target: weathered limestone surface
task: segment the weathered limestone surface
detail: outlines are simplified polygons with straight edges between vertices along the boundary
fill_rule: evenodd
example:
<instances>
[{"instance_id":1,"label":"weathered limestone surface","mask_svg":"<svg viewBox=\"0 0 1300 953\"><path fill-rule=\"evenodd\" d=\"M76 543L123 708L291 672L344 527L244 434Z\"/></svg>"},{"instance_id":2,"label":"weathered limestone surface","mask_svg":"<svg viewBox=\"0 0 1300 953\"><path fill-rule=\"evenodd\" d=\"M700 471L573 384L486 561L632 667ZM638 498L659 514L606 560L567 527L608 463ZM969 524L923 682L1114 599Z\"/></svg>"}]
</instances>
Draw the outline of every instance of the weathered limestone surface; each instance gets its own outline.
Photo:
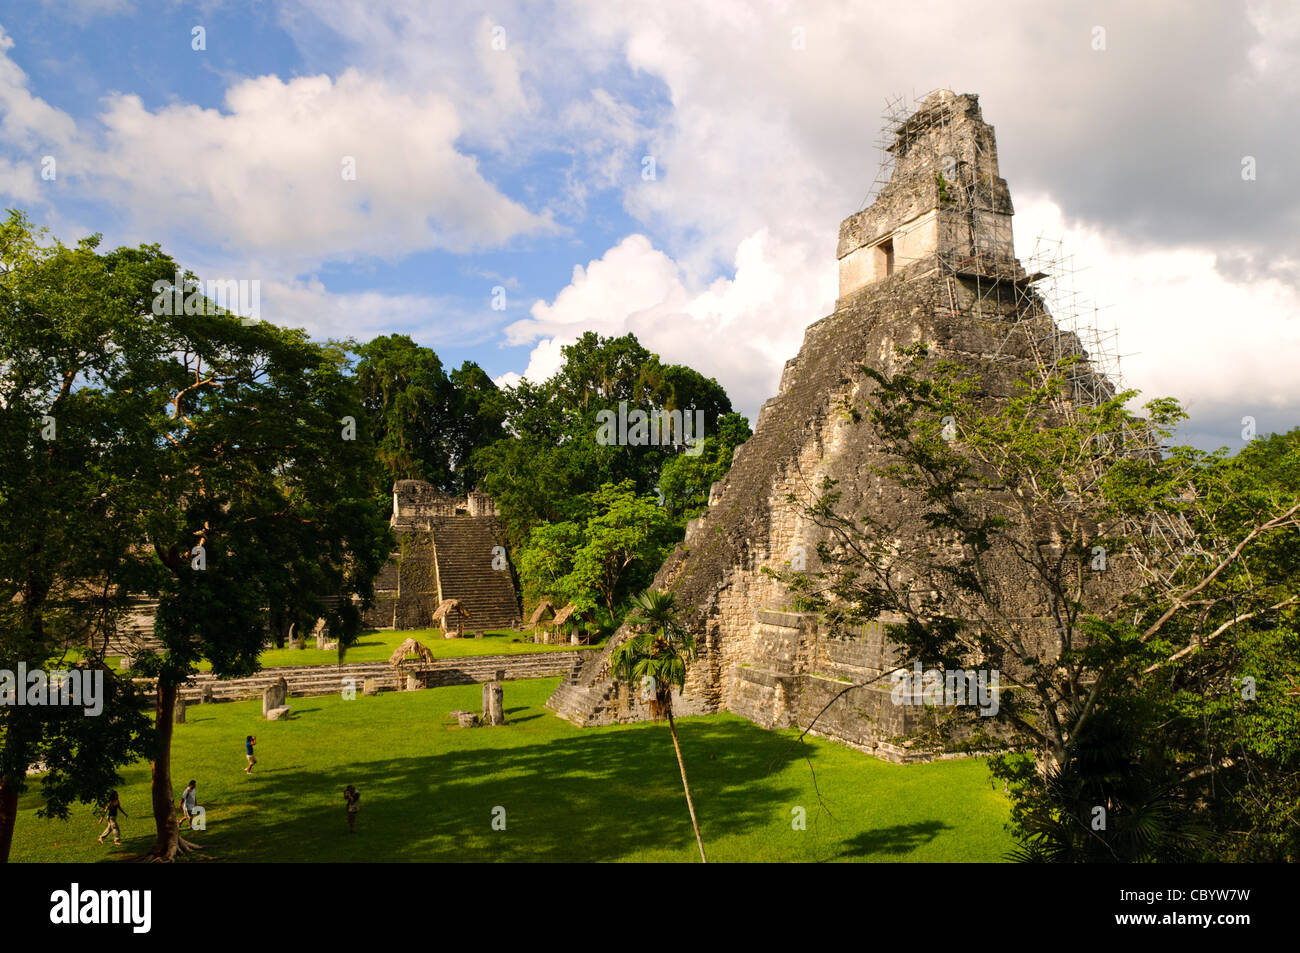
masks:
<instances>
[{"instance_id":1,"label":"weathered limestone surface","mask_svg":"<svg viewBox=\"0 0 1300 953\"><path fill-rule=\"evenodd\" d=\"M278 708L284 707L288 694L288 688L287 681L281 677L263 691L263 699L262 712L264 717L268 717L271 711Z\"/></svg>"},{"instance_id":2,"label":"weathered limestone surface","mask_svg":"<svg viewBox=\"0 0 1300 953\"><path fill-rule=\"evenodd\" d=\"M891 704L889 673L898 666L878 621L845 637L833 637L811 616L794 613L785 586L762 570L818 569L817 546L825 532L805 519L802 508L825 476L838 481L841 513L917 512L918 502L873 469L886 462L868 423L854 423L843 411L845 400L859 407L871 382L861 366L889 373L899 360L895 348L925 341L932 361L953 360L981 374L982 390L971 399L990 403L1008 397L1045 331L1064 335L1066 348L1083 350L1044 313L1026 321L1023 305L1030 281L1013 257L1010 196L999 176L992 130L980 117L976 98L943 92L926 100L915 121L900 129L894 177L873 207L846 220L841 230L840 258L931 216L936 230L929 250L842 294L834 313L809 326L799 353L784 369L779 393L763 405L751 440L737 449L730 473L711 489L709 507L660 569L653 585L673 591L696 638L699 658L688 670L685 693L673 700L676 714L732 711L768 728L807 726L816 718L816 731L894 761L936 756L898 746L892 739L915 730L929 709ZM609 679L609 650L628 634L622 629L607 648L562 683L547 706L578 725L643 720L649 715L633 691ZM934 172L939 147L954 154L942 191ZM1029 603L1017 608L1029 619L1044 609ZM941 129L944 141L923 145Z\"/></svg>"},{"instance_id":3,"label":"weathered limestone surface","mask_svg":"<svg viewBox=\"0 0 1300 953\"><path fill-rule=\"evenodd\" d=\"M505 725L503 703L503 688L502 683L496 680L483 683L482 693L483 723L490 726Z\"/></svg>"}]
</instances>

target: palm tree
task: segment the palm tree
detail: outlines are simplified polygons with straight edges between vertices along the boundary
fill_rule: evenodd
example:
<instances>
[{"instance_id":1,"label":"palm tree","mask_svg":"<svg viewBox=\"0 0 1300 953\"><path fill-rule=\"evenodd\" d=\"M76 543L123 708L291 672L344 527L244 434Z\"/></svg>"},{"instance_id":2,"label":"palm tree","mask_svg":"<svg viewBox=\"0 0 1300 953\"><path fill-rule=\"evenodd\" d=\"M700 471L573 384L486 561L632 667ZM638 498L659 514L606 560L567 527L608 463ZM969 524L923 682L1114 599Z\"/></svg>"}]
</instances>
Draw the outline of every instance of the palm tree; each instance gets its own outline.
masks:
<instances>
[{"instance_id":1,"label":"palm tree","mask_svg":"<svg viewBox=\"0 0 1300 953\"><path fill-rule=\"evenodd\" d=\"M707 862L672 712L672 690L684 688L686 664L696 657L693 637L678 621L674 594L665 591L647 590L632 599L634 611L625 621L640 630L615 648L611 654L610 667L613 676L632 685L641 685L652 716L656 721L667 718L681 774L684 791L702 862Z\"/></svg>"}]
</instances>

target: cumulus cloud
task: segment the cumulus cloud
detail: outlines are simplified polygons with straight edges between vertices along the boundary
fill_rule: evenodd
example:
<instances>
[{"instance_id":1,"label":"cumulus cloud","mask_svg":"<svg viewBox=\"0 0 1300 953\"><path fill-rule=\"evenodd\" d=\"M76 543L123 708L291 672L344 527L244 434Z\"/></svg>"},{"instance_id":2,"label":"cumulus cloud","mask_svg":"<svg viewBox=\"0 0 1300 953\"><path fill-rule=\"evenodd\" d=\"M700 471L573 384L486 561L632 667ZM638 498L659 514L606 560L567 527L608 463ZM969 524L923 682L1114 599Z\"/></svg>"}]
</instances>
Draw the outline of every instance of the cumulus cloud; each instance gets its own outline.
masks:
<instances>
[{"instance_id":1,"label":"cumulus cloud","mask_svg":"<svg viewBox=\"0 0 1300 953\"><path fill-rule=\"evenodd\" d=\"M123 210L141 233L201 236L215 248L257 255L294 275L325 261L352 261L371 257L395 259L434 248L459 252L500 245L515 237L553 230L550 221L507 197L481 175L476 159L455 148L463 127L455 106L443 95L402 90L352 69L333 79L324 75L283 80L270 75L238 81L227 90L223 111L176 103L151 112L136 95L108 96L96 122L79 128L71 117L28 92L26 75L7 55L13 41L0 34L0 143L30 158L0 165L0 184L14 199L33 200L32 150L48 149L59 162L59 176L79 180L87 192Z\"/></svg>"},{"instance_id":2,"label":"cumulus cloud","mask_svg":"<svg viewBox=\"0 0 1300 953\"><path fill-rule=\"evenodd\" d=\"M95 162L79 171L96 182L100 191L153 226L201 225L214 231L224 246L307 261L344 260L373 256L391 259L434 248L462 252L549 228L548 223L500 193L478 173L475 160L455 150L461 122L451 104L437 96L405 93L350 69L334 80L322 75L284 81L272 75L246 80L227 91L225 112L178 104L150 113L135 96L111 97L101 118L107 147Z\"/></svg>"},{"instance_id":3,"label":"cumulus cloud","mask_svg":"<svg viewBox=\"0 0 1300 953\"><path fill-rule=\"evenodd\" d=\"M1280 0L1184 11L1169 0L1137 5L1121 0L1050 9L1030 1L913 4L899 16L857 5L645 0L549 7L504 0L492 9L431 12L421 0L289 0L279 16L312 70L342 75L241 80L220 112L177 104L152 112L126 96L109 100L104 116L109 168L98 185L116 200L158 216L198 214L218 196L243 218L233 224L216 215L213 233L226 243L302 261L397 255L422 248L461 249L546 230L549 216L583 226L594 195L612 190L636 222L603 252L584 251L569 283L508 329L506 341L533 345L524 375L543 378L558 365L560 347L583 330L634 331L663 355L715 374L750 415L775 388L782 362L796 351L804 328L832 306L836 225L861 205L878 171L880 115L886 94L943 87L980 93L986 119L997 127L1003 172L1018 204L1017 234L1032 235L1038 217L1093 265L1077 277L1118 325L1126 372L1148 393L1174 393L1207 417L1228 420L1237 402L1289 406L1295 395L1283 356L1294 351L1295 288L1300 288L1300 193L1290 187L1291 158L1300 151L1300 129L1289 114L1300 84L1300 12ZM12 135L50 128L12 64L0 57L0 93L15 103ZM524 169L532 212L498 193L456 145L479 150L493 168ZM179 135L194 139L194 182L148 146ZM22 168L0 166L0 185L30 195L36 184ZM335 181L340 153L358 156L358 180L350 192ZM642 179L639 158L655 159L656 176ZM1240 174L1247 155L1257 163L1255 179ZM364 138L374 152L345 147L351 138ZM220 153L225 141L239 143L240 156Z\"/></svg>"},{"instance_id":4,"label":"cumulus cloud","mask_svg":"<svg viewBox=\"0 0 1300 953\"><path fill-rule=\"evenodd\" d=\"M1054 200L1038 197L1023 200L1016 221L1018 255L1031 256L1038 237L1058 242L1069 256L1083 324L1118 331L1114 352L1119 355L1124 384L1142 390L1141 402L1159 396L1176 396L1193 415L1196 436L1208 447L1216 430L1222 443L1239 429L1242 416L1256 416L1261 433L1267 427L1288 429L1300 419L1300 378L1293 370L1300 345L1300 296L1294 286L1276 278L1261 278L1249 284L1236 284L1216 270L1214 253L1192 245L1151 247L1118 238L1105 230L1069 221Z\"/></svg>"},{"instance_id":5,"label":"cumulus cloud","mask_svg":"<svg viewBox=\"0 0 1300 953\"><path fill-rule=\"evenodd\" d=\"M781 360L793 354L797 329L822 316L823 306L791 307L776 294L761 295L761 280L735 271L730 294L751 310L758 334L781 328L767 357L726 321L727 308L712 312L723 335L707 340L685 299L702 302L709 277L739 265L742 247L762 233L781 237L765 249L763 265L776 285L793 288L832 267L837 224L859 206L876 174L884 95L942 87L980 93L986 119L998 128L1003 173L1022 207L1030 195L1049 196L1067 246L1092 264L1076 280L1114 308L1101 316L1116 326L1132 379L1147 392L1179 395L1198 414L1228 418L1232 405L1300 406L1293 373L1296 289L1300 288L1300 197L1281 172L1300 148L1300 128L1284 116L1300 82L1300 63L1288 38L1300 32L1300 17L1283 4L1263 2L1181 16L1164 4L1101 3L1082 14L1029 3L912 6L905 16L884 18L859 7L720 2L700 7L646 0L628 5L587 4L588 29L601 43L622 49L630 67L664 82L672 105L647 136L660 174L624 187L624 202L679 270L674 282L660 257L613 248L600 260L607 268L640 267L640 277L576 269L574 281L524 325L546 330L535 369L549 367L560 316L587 315L593 326L650 327L661 342L695 338L744 357L728 362L705 346L691 352L691 363L707 362L747 409L775 389ZM648 282L662 287L663 304L623 298L616 288L639 289ZM1241 175L1243 156L1255 156L1261 173L1253 180ZM599 310L586 304L600 287L610 292ZM1031 235L1037 226L1022 213L1016 230ZM1230 316L1250 314L1247 330Z\"/></svg>"},{"instance_id":6,"label":"cumulus cloud","mask_svg":"<svg viewBox=\"0 0 1300 953\"><path fill-rule=\"evenodd\" d=\"M798 350L805 324L832 308L836 282L833 262L810 260L803 245L779 240L763 229L740 242L734 262L734 278L719 278L704 286L693 285L685 269L640 234L629 236L585 267L575 266L571 282L551 302L537 301L528 317L511 325L505 330L508 344L537 342L524 375L531 380L544 380L561 366L560 346L574 342L586 329L610 336L631 332L667 361L688 365L725 383L738 409L753 419L761 402L775 391L783 362Z\"/></svg>"}]
</instances>

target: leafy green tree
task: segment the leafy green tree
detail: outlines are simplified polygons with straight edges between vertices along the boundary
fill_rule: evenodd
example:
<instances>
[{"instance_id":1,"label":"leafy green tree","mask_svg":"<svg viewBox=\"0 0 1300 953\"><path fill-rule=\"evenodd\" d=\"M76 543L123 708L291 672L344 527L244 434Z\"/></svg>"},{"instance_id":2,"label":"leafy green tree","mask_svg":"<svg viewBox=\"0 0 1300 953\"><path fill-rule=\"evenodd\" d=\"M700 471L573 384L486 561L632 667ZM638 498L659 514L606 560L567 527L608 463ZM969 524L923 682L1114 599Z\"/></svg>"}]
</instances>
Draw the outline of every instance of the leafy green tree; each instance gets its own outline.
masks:
<instances>
[{"instance_id":1,"label":"leafy green tree","mask_svg":"<svg viewBox=\"0 0 1300 953\"><path fill-rule=\"evenodd\" d=\"M500 390L487 374L474 362L467 361L449 375L452 388L452 409L448 426L448 442L453 479L452 491L461 496L479 488L483 474L473 463L477 450L491 445L505 436L506 403Z\"/></svg>"},{"instance_id":2,"label":"leafy green tree","mask_svg":"<svg viewBox=\"0 0 1300 953\"><path fill-rule=\"evenodd\" d=\"M419 478L447 491L454 484L451 425L457 410L454 387L436 353L404 335L393 334L375 338L357 348L359 358L355 372L365 414L375 443L382 476L377 479L379 496L388 497L394 480Z\"/></svg>"},{"instance_id":3,"label":"leafy green tree","mask_svg":"<svg viewBox=\"0 0 1300 953\"><path fill-rule=\"evenodd\" d=\"M41 814L66 818L73 802L100 803L118 781L117 768L143 754L146 724L130 682L105 669L103 659L107 640L147 569L138 546L140 532L134 464L141 428L151 409L148 396L125 385L139 369L135 349L122 346L148 336L140 317L148 308L153 281L173 275L175 265L154 246L98 253L98 235L70 247L50 239L21 213L12 210L0 225L0 524L0 669L57 671L77 668L103 676L104 693L99 714L62 706L0 706L0 861L8 859L19 796L27 787L27 768L43 764ZM80 661L69 663L72 649Z\"/></svg>"},{"instance_id":4,"label":"leafy green tree","mask_svg":"<svg viewBox=\"0 0 1300 953\"><path fill-rule=\"evenodd\" d=\"M695 643L688 630L679 622L673 593L657 590L647 590L633 599L633 614L626 620L636 631L614 649L610 657L610 669L614 676L628 684L631 689L641 691L655 720L667 719L680 771L684 792L702 863L707 860L689 786L686 770L672 711L672 691L684 689L686 665L695 659Z\"/></svg>"},{"instance_id":5,"label":"leafy green tree","mask_svg":"<svg viewBox=\"0 0 1300 953\"><path fill-rule=\"evenodd\" d=\"M520 557L520 576L531 597L551 596L558 602L572 602L583 612L601 606L611 619L616 617L627 594L648 583L675 538L674 527L654 497L636 494L629 480L619 484L607 484L584 498L583 505L588 514L584 520L540 524L534 527Z\"/></svg>"},{"instance_id":6,"label":"leafy green tree","mask_svg":"<svg viewBox=\"0 0 1300 953\"><path fill-rule=\"evenodd\" d=\"M700 453L696 455L685 453L670 458L664 465L660 475L659 488L666 508L671 517L683 524L699 515L707 508L709 492L713 484L722 479L730 469L735 449L753 435L746 420L742 415L731 413L718 418L717 431L705 437Z\"/></svg>"},{"instance_id":7,"label":"leafy green tree","mask_svg":"<svg viewBox=\"0 0 1300 953\"><path fill-rule=\"evenodd\" d=\"M217 676L244 676L256 670L267 627L266 607L275 602L304 617L326 619L343 652L360 631L360 613L353 598L364 604L373 597L373 581L391 548L391 533L370 489L369 470L374 450L363 424L364 414L342 350L311 343L303 332L244 322L221 313L160 317L155 322L161 344L149 374L133 384L154 393L155 410L149 419L156 435L142 454L139 479L148 487L146 537L156 556L153 590L160 595L155 630L166 651L138 660L138 670L157 679L152 762L152 796L157 836L151 855L168 861L193 845L178 836L170 771L172 712L178 689L206 658Z\"/></svg>"},{"instance_id":8,"label":"leafy green tree","mask_svg":"<svg viewBox=\"0 0 1300 953\"><path fill-rule=\"evenodd\" d=\"M562 604L571 600L577 594L571 589L574 556L582 544L583 525L570 521L552 523L540 523L532 529L528 544L519 553L519 573L528 602L538 602L547 597Z\"/></svg>"},{"instance_id":9,"label":"leafy green tree","mask_svg":"<svg viewBox=\"0 0 1300 953\"><path fill-rule=\"evenodd\" d=\"M1007 752L992 764L1013 791L1013 827L1026 857L1141 860L1205 856L1207 828L1222 839L1230 829L1225 801L1280 792L1295 794L1294 749L1243 741L1295 723L1294 701L1271 679L1269 706L1243 707L1232 680L1259 673L1248 658L1278 656L1294 630L1300 497L1292 451L1270 448L1277 466L1262 468L1185 448L1157 451L1182 413L1172 400L1150 401L1146 421L1125 410L1131 391L1092 403L1073 400L1073 360L1040 369L1007 398L991 400L975 377L949 364L928 362L924 348L912 348L895 374L862 368L872 384L863 403L845 410L884 459L873 471L900 488L907 504L852 511L829 479L801 506L828 533L813 571L783 574L795 596L839 628L893 615L886 632L901 647L900 666L916 661L946 669L997 668L1002 674L999 716L989 720L962 706L935 721L928 740ZM1257 843L1278 850L1276 820L1256 811ZM1105 811L1106 827L1094 827L1094 809Z\"/></svg>"},{"instance_id":10,"label":"leafy green tree","mask_svg":"<svg viewBox=\"0 0 1300 953\"><path fill-rule=\"evenodd\" d=\"M525 381L504 395L506 437L479 451L474 464L483 474L483 486L497 500L512 546L523 547L534 524L576 519L583 506L582 498L604 485L630 481L638 494L654 494L666 464L686 453L686 444L602 445L597 438L601 431L600 414L617 414L622 402L627 412L655 410L692 415L692 440L717 434L724 418L733 412L722 386L687 367L664 364L630 335L608 339L589 331L573 344L562 348L564 363L553 377L542 383ZM734 434L735 422L727 422L728 434ZM696 413L702 415L698 433Z\"/></svg>"},{"instance_id":11,"label":"leafy green tree","mask_svg":"<svg viewBox=\"0 0 1300 953\"><path fill-rule=\"evenodd\" d=\"M629 481L618 485L604 485L592 495L593 515L587 520L583 544L574 555L573 572L577 590L582 594L593 593L612 615L625 591L647 581L654 573L673 541L672 527L665 513L653 497L635 494Z\"/></svg>"}]
</instances>

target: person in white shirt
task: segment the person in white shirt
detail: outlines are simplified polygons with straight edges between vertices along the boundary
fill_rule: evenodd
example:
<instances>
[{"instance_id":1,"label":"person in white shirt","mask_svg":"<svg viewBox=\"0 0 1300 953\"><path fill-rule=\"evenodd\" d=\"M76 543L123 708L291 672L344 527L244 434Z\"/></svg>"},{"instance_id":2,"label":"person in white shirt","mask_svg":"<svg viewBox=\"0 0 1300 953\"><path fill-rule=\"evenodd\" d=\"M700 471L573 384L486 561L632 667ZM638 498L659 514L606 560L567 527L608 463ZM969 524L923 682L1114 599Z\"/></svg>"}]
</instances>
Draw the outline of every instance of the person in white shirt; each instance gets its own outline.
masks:
<instances>
[{"instance_id":1,"label":"person in white shirt","mask_svg":"<svg viewBox=\"0 0 1300 953\"><path fill-rule=\"evenodd\" d=\"M183 814L182 822L188 820L192 830L193 828L193 817L197 814L196 797L196 780L191 780L184 791L181 799Z\"/></svg>"}]
</instances>

